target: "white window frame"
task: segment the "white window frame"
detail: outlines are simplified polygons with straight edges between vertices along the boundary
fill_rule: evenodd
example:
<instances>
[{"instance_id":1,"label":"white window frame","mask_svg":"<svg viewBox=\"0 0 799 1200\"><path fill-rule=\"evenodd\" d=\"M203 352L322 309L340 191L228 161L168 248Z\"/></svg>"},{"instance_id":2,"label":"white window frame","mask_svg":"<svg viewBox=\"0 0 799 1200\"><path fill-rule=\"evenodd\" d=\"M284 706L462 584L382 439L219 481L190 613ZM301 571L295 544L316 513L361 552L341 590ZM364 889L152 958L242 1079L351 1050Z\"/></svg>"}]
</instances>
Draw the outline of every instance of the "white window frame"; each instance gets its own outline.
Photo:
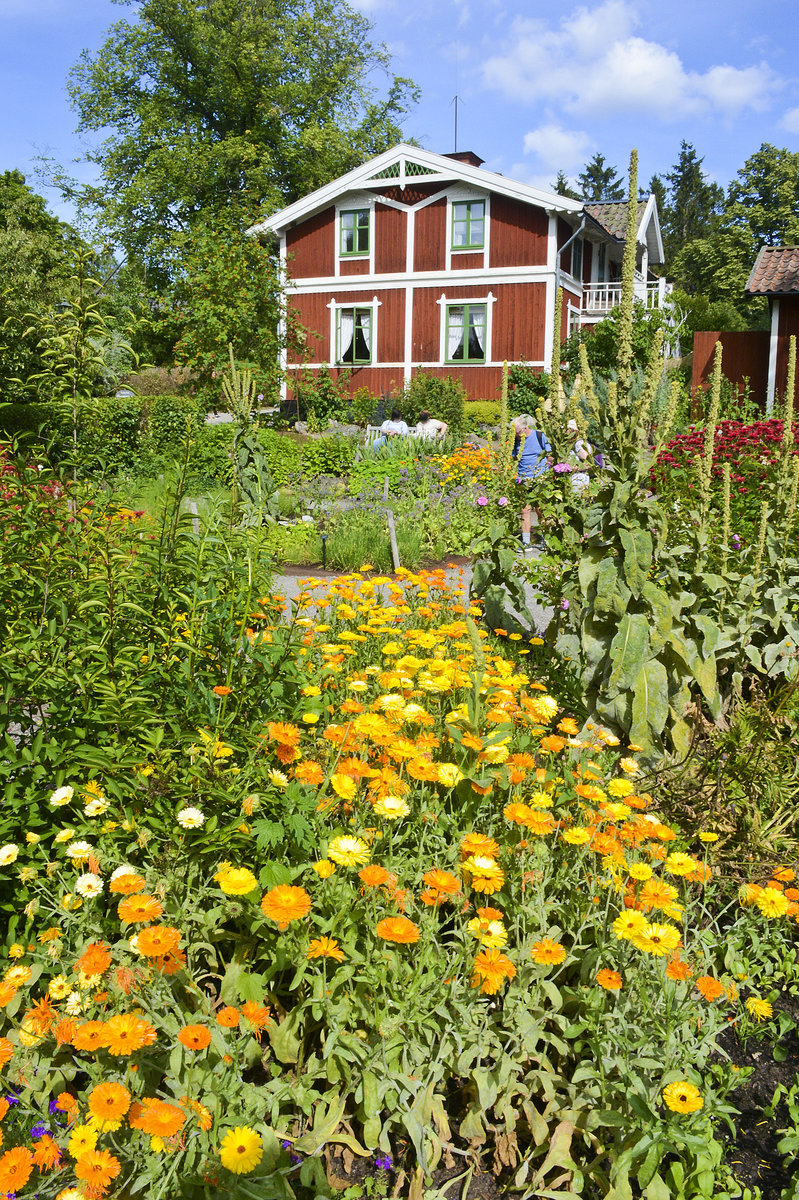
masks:
<instances>
[{"instance_id":1,"label":"white window frame","mask_svg":"<svg viewBox=\"0 0 799 1200\"><path fill-rule=\"evenodd\" d=\"M446 245L445 268L449 272L452 268L452 261L462 255L471 254L483 256L482 266L484 270L489 263L490 241L491 232L490 205L491 198L489 193L484 194L468 191L462 188L451 189L447 196L446 221ZM466 203L478 201L484 203L484 239L482 247L474 249L467 247L453 247L452 243L453 225L453 204Z\"/></svg>"},{"instance_id":2,"label":"white window frame","mask_svg":"<svg viewBox=\"0 0 799 1200\"><path fill-rule=\"evenodd\" d=\"M374 366L379 362L377 353L378 343L378 313L382 303L376 295L369 299L341 302L331 300L327 306L330 312L330 352L328 366L355 370ZM342 310L360 310L368 309L371 313L371 336L372 340L371 355L369 361L349 363L339 361L338 354L339 315Z\"/></svg>"},{"instance_id":3,"label":"white window frame","mask_svg":"<svg viewBox=\"0 0 799 1200\"><path fill-rule=\"evenodd\" d=\"M443 292L437 303L440 308L440 332L439 353L438 366L458 368L459 367L478 367L492 365L493 307L497 298L490 292L484 296L463 298L459 297L447 297ZM449 361L447 354L447 312L449 307L484 305L486 309L485 338L485 353L482 362L467 361L457 362Z\"/></svg>"},{"instance_id":4,"label":"white window frame","mask_svg":"<svg viewBox=\"0 0 799 1200\"><path fill-rule=\"evenodd\" d=\"M336 203L334 233L335 239L334 270L336 276L342 276L341 264L352 262L368 262L368 274L374 274L375 266L375 196L363 193L355 193L341 199ZM341 254L341 213L353 211L369 211L369 254Z\"/></svg>"}]
</instances>

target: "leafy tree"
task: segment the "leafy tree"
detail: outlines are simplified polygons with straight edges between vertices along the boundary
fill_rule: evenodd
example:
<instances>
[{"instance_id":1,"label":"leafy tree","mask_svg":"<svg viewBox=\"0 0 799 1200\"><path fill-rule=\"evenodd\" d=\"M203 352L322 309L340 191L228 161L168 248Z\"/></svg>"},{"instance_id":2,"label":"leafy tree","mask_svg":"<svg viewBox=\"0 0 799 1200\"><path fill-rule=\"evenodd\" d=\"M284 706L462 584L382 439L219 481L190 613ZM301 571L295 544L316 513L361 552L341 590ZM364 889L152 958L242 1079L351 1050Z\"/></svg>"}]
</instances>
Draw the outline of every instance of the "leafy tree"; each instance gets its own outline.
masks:
<instances>
[{"instance_id":1,"label":"leafy tree","mask_svg":"<svg viewBox=\"0 0 799 1200\"><path fill-rule=\"evenodd\" d=\"M605 165L605 157L597 152L592 159L586 164L584 171L579 174L578 179L582 198L587 201L599 202L620 201L624 199L624 185L615 167Z\"/></svg>"},{"instance_id":2,"label":"leafy tree","mask_svg":"<svg viewBox=\"0 0 799 1200\"><path fill-rule=\"evenodd\" d=\"M687 242L706 235L710 230L714 215L719 212L724 202L724 191L718 184L708 182L702 168L703 159L699 158L694 147L683 139L678 161L664 177L668 184L669 198L662 211L664 243L667 261L671 260Z\"/></svg>"},{"instance_id":3,"label":"leafy tree","mask_svg":"<svg viewBox=\"0 0 799 1200\"><path fill-rule=\"evenodd\" d=\"M374 73L388 67L388 54L369 40L369 21L340 0L122 0L137 9L137 21L117 21L97 54L84 53L72 72L68 88L83 131L106 135L89 157L100 169L100 183L82 194L83 204L93 206L115 241L146 267L149 281L158 286L181 272L181 239L191 230L198 214L250 208L264 215L322 184L400 140L398 120L415 98L415 88L405 79L391 78L384 95L378 97L371 82Z\"/></svg>"},{"instance_id":4,"label":"leafy tree","mask_svg":"<svg viewBox=\"0 0 799 1200\"><path fill-rule=\"evenodd\" d=\"M562 170L559 170L555 182L551 185L552 189L556 194L572 199L577 200L581 199L580 195L571 185L568 178Z\"/></svg>"}]
</instances>

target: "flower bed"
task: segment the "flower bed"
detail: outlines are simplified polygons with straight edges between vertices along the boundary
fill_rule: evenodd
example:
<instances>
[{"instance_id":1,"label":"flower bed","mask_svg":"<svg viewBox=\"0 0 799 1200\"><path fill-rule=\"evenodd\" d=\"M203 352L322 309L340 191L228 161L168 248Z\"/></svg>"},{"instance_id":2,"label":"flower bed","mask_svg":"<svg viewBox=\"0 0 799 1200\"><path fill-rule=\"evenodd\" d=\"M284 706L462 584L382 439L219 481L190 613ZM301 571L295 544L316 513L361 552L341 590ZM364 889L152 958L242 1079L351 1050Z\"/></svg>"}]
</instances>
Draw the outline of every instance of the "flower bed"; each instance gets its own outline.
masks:
<instances>
[{"instance_id":1,"label":"flower bed","mask_svg":"<svg viewBox=\"0 0 799 1200\"><path fill-rule=\"evenodd\" d=\"M713 1058L715 1036L732 1019L750 1026L769 1015L768 975L789 951L798 907L788 871L742 893L740 905L713 869L714 830L674 831L641 785L635 752L596 728L584 735L526 670L531 651L514 634L515 656L498 650L459 587L448 588L442 573L379 579L365 569L330 586L309 580L295 624L279 625L269 597L252 612L245 628L252 652L291 653L302 687L277 689L253 737L236 718L240 698L229 684L216 684L208 721L185 749L165 736L111 779L95 772L88 752L84 776L38 781L36 800L52 813L46 825L9 828L0 868L15 889L17 911L0 998L6 1016L0 1048L5 1084L0 1190L22 1196L307 1197L331 1194L325 1178L336 1155L392 1172L394 1194L421 1196L424 1177L470 1158L521 1189L628 1195L630 1174L654 1196L674 1193L678 1169L691 1196L691 1179L723 1176L712 1121L732 1111L727 1096L736 1079ZM152 651L171 661L174 645Z\"/></svg>"}]
</instances>

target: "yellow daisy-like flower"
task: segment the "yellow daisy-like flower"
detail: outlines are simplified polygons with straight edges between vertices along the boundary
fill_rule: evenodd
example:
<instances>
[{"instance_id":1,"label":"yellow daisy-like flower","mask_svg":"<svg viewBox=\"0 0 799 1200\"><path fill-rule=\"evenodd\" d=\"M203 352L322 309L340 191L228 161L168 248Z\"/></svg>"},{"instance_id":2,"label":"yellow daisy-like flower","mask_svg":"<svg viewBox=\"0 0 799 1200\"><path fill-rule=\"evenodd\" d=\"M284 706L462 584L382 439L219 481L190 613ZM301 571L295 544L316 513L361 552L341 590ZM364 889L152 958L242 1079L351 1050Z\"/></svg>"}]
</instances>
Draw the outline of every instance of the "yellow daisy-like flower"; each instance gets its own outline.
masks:
<instances>
[{"instance_id":1,"label":"yellow daisy-like flower","mask_svg":"<svg viewBox=\"0 0 799 1200\"><path fill-rule=\"evenodd\" d=\"M606 786L607 793L615 798L620 799L632 794L634 790L633 784L628 779L611 779Z\"/></svg>"},{"instance_id":2,"label":"yellow daisy-like flower","mask_svg":"<svg viewBox=\"0 0 799 1200\"><path fill-rule=\"evenodd\" d=\"M227 1133L220 1146L220 1159L224 1167L236 1174L247 1174L253 1171L261 1161L264 1153L262 1137L258 1133L249 1127L237 1127Z\"/></svg>"},{"instance_id":3,"label":"yellow daisy-like flower","mask_svg":"<svg viewBox=\"0 0 799 1200\"><path fill-rule=\"evenodd\" d=\"M61 974L51 979L48 986L48 995L55 1000L65 999L69 995L72 990L72 986L63 974Z\"/></svg>"},{"instance_id":4,"label":"yellow daisy-like flower","mask_svg":"<svg viewBox=\"0 0 799 1200\"><path fill-rule=\"evenodd\" d=\"M322 936L311 941L305 957L309 960L321 957L329 957L339 961L344 961L345 955L339 946L337 940L326 936Z\"/></svg>"},{"instance_id":5,"label":"yellow daisy-like flower","mask_svg":"<svg viewBox=\"0 0 799 1200\"><path fill-rule=\"evenodd\" d=\"M770 1018L773 1014L772 1004L768 1001L751 995L745 1002L745 1006L747 1010L758 1022Z\"/></svg>"},{"instance_id":6,"label":"yellow daisy-like flower","mask_svg":"<svg viewBox=\"0 0 799 1200\"><path fill-rule=\"evenodd\" d=\"M282 772L272 767L267 773L267 777L273 786L284 789L288 786L288 777Z\"/></svg>"},{"instance_id":7,"label":"yellow daisy-like flower","mask_svg":"<svg viewBox=\"0 0 799 1200\"><path fill-rule=\"evenodd\" d=\"M438 766L438 781L447 788L453 788L463 779L463 775L457 765L452 763L440 763Z\"/></svg>"},{"instance_id":8,"label":"yellow daisy-like flower","mask_svg":"<svg viewBox=\"0 0 799 1200\"><path fill-rule=\"evenodd\" d=\"M328 847L328 857L336 864L342 866L359 866L365 864L369 859L370 853L368 844L361 838L349 835L341 835L331 840Z\"/></svg>"},{"instance_id":9,"label":"yellow daisy-like flower","mask_svg":"<svg viewBox=\"0 0 799 1200\"><path fill-rule=\"evenodd\" d=\"M755 903L762 914L768 918L773 918L783 916L788 912L789 900L782 892L767 887L761 890L755 899Z\"/></svg>"},{"instance_id":10,"label":"yellow daisy-like flower","mask_svg":"<svg viewBox=\"0 0 799 1200\"><path fill-rule=\"evenodd\" d=\"M591 831L584 827L575 826L564 831L562 837L565 842L575 845L582 845L587 843L591 837Z\"/></svg>"},{"instance_id":11,"label":"yellow daisy-like flower","mask_svg":"<svg viewBox=\"0 0 799 1200\"><path fill-rule=\"evenodd\" d=\"M619 768L627 774L637 774L640 769L639 764L633 758L622 758L619 762Z\"/></svg>"},{"instance_id":12,"label":"yellow daisy-like flower","mask_svg":"<svg viewBox=\"0 0 799 1200\"><path fill-rule=\"evenodd\" d=\"M330 784L333 790L340 798L348 802L352 801L355 797L357 790L357 782L350 776L337 772L331 776Z\"/></svg>"},{"instance_id":13,"label":"yellow daisy-like flower","mask_svg":"<svg viewBox=\"0 0 799 1200\"><path fill-rule=\"evenodd\" d=\"M334 863L327 859L322 859L310 864L311 867L321 879L326 879L333 875L336 869Z\"/></svg>"},{"instance_id":14,"label":"yellow daisy-like flower","mask_svg":"<svg viewBox=\"0 0 799 1200\"><path fill-rule=\"evenodd\" d=\"M374 805L374 810L376 814L387 820L394 821L407 816L410 812L410 806L403 798L389 795L378 799Z\"/></svg>"},{"instance_id":15,"label":"yellow daisy-like flower","mask_svg":"<svg viewBox=\"0 0 799 1200\"><path fill-rule=\"evenodd\" d=\"M86 1153L95 1149L98 1138L98 1132L87 1124L75 1127L69 1139L68 1150L72 1157L78 1160Z\"/></svg>"},{"instance_id":16,"label":"yellow daisy-like flower","mask_svg":"<svg viewBox=\"0 0 799 1200\"><path fill-rule=\"evenodd\" d=\"M664 865L664 869L669 873L683 877L693 873L698 868L699 864L693 856L682 852L675 852L667 856Z\"/></svg>"},{"instance_id":17,"label":"yellow daisy-like flower","mask_svg":"<svg viewBox=\"0 0 799 1200\"><path fill-rule=\"evenodd\" d=\"M258 887L258 881L253 872L245 868L237 868L224 863L214 877L220 888L227 895L245 895Z\"/></svg>"},{"instance_id":18,"label":"yellow daisy-like flower","mask_svg":"<svg viewBox=\"0 0 799 1200\"><path fill-rule=\"evenodd\" d=\"M652 868L646 864L642 863L633 863L628 868L628 875L634 880L643 882L649 880L653 874Z\"/></svg>"},{"instance_id":19,"label":"yellow daisy-like flower","mask_svg":"<svg viewBox=\"0 0 799 1200\"><path fill-rule=\"evenodd\" d=\"M630 910L622 913L613 923L612 928L615 936L621 940L631 940L641 934L647 925L646 919L642 913Z\"/></svg>"},{"instance_id":20,"label":"yellow daisy-like flower","mask_svg":"<svg viewBox=\"0 0 799 1200\"><path fill-rule=\"evenodd\" d=\"M490 949L500 949L506 945L508 938L507 930L500 920L488 920L480 917L476 917L468 922L468 929L483 945Z\"/></svg>"},{"instance_id":21,"label":"yellow daisy-like flower","mask_svg":"<svg viewBox=\"0 0 799 1200\"><path fill-rule=\"evenodd\" d=\"M636 947L644 952L659 956L671 953L678 948L681 943L681 937L679 929L675 926L666 924L646 924L644 928L640 933L633 936L631 940Z\"/></svg>"},{"instance_id":22,"label":"yellow daisy-like flower","mask_svg":"<svg viewBox=\"0 0 799 1200\"><path fill-rule=\"evenodd\" d=\"M663 1090L662 1095L664 1104L672 1111L680 1113L691 1113L701 1110L704 1102L699 1089L693 1084L685 1080L669 1083Z\"/></svg>"},{"instance_id":23,"label":"yellow daisy-like flower","mask_svg":"<svg viewBox=\"0 0 799 1200\"><path fill-rule=\"evenodd\" d=\"M462 864L462 870L474 890L486 894L490 894L501 889L504 883L504 872L494 859L484 855L474 855L467 858Z\"/></svg>"},{"instance_id":24,"label":"yellow daisy-like flower","mask_svg":"<svg viewBox=\"0 0 799 1200\"><path fill-rule=\"evenodd\" d=\"M700 841L707 844L713 843L719 840L719 834L711 832L703 832L698 835Z\"/></svg>"},{"instance_id":25,"label":"yellow daisy-like flower","mask_svg":"<svg viewBox=\"0 0 799 1200\"><path fill-rule=\"evenodd\" d=\"M561 943L549 938L543 938L534 944L531 950L531 957L538 965L557 965L564 961L567 956L567 951Z\"/></svg>"},{"instance_id":26,"label":"yellow daisy-like flower","mask_svg":"<svg viewBox=\"0 0 799 1200\"><path fill-rule=\"evenodd\" d=\"M553 795L543 790L537 790L528 797L529 805L540 808L548 808L553 806Z\"/></svg>"}]
</instances>

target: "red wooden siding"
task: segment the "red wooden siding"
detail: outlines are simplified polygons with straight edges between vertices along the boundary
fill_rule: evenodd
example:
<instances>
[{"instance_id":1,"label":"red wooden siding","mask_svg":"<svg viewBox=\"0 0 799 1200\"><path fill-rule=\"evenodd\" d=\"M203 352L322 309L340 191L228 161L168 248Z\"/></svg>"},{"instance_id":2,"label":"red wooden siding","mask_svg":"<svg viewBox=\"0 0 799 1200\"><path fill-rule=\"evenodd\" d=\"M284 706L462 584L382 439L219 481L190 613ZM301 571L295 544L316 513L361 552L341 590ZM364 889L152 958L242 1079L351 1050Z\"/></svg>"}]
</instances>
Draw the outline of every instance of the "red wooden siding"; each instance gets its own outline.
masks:
<instances>
[{"instance_id":1,"label":"red wooden siding","mask_svg":"<svg viewBox=\"0 0 799 1200\"><path fill-rule=\"evenodd\" d=\"M490 204L490 267L545 265L547 260L548 217L545 211L493 193Z\"/></svg>"},{"instance_id":2,"label":"red wooden siding","mask_svg":"<svg viewBox=\"0 0 799 1200\"><path fill-rule=\"evenodd\" d=\"M789 340L791 336L796 336L799 345L799 305L796 298L791 296L782 296L780 301L775 388L775 399L780 400L784 397L787 383L787 371L789 351Z\"/></svg>"},{"instance_id":3,"label":"red wooden siding","mask_svg":"<svg viewBox=\"0 0 799 1200\"><path fill-rule=\"evenodd\" d=\"M461 270L482 269L484 261L484 255L482 251L477 252L463 253L453 253L451 256L451 267L456 270L461 269Z\"/></svg>"},{"instance_id":4,"label":"red wooden siding","mask_svg":"<svg viewBox=\"0 0 799 1200\"><path fill-rule=\"evenodd\" d=\"M440 298L441 288L415 288L413 295L412 324L412 358L414 362L425 362L438 361L440 341L440 306L435 302Z\"/></svg>"},{"instance_id":5,"label":"red wooden siding","mask_svg":"<svg viewBox=\"0 0 799 1200\"><path fill-rule=\"evenodd\" d=\"M406 215L402 212L384 205L375 204L375 270L377 274L396 272L404 272L406 267Z\"/></svg>"},{"instance_id":6,"label":"red wooden siding","mask_svg":"<svg viewBox=\"0 0 799 1200\"><path fill-rule=\"evenodd\" d=\"M332 276L334 272L334 257L336 246L335 213L334 208L329 208L287 232L287 251L289 258L288 266L289 274L295 278Z\"/></svg>"},{"instance_id":7,"label":"red wooden siding","mask_svg":"<svg viewBox=\"0 0 799 1200\"><path fill-rule=\"evenodd\" d=\"M404 326L405 292L401 289L392 289L376 293L382 302L377 314L378 334L378 362L402 362L404 355Z\"/></svg>"},{"instance_id":8,"label":"red wooden siding","mask_svg":"<svg viewBox=\"0 0 799 1200\"><path fill-rule=\"evenodd\" d=\"M368 257L358 257L354 258L341 258L339 264L339 272L341 276L352 276L369 274L369 269L370 265Z\"/></svg>"},{"instance_id":9,"label":"red wooden siding","mask_svg":"<svg viewBox=\"0 0 799 1200\"><path fill-rule=\"evenodd\" d=\"M307 356L309 361L316 362L330 361L330 310L326 307L330 297L324 294L289 294L288 303L301 325L307 332Z\"/></svg>"},{"instance_id":10,"label":"red wooden siding","mask_svg":"<svg viewBox=\"0 0 799 1200\"><path fill-rule=\"evenodd\" d=\"M525 359L529 361L541 361L544 357L544 339L546 308L546 286L544 282L500 285L491 289L497 298L493 308L492 324L493 328L491 354L495 361Z\"/></svg>"},{"instance_id":11,"label":"red wooden siding","mask_svg":"<svg viewBox=\"0 0 799 1200\"><path fill-rule=\"evenodd\" d=\"M716 341L722 342L722 373L742 391L745 379L749 380L750 394L757 403L765 407L767 389L770 335L765 331L723 332L699 331L694 334L691 390L693 394L708 387L712 373ZM784 359L787 364L787 345Z\"/></svg>"},{"instance_id":12,"label":"red wooden siding","mask_svg":"<svg viewBox=\"0 0 799 1200\"><path fill-rule=\"evenodd\" d=\"M422 367L421 371L426 374L444 378L448 376L461 379L466 391L468 399L482 399L495 400L499 398L501 391L502 367L463 366L447 365L442 367ZM419 373L420 368L413 368L413 375Z\"/></svg>"},{"instance_id":13,"label":"red wooden siding","mask_svg":"<svg viewBox=\"0 0 799 1200\"><path fill-rule=\"evenodd\" d=\"M447 233L446 226L446 201L442 199L431 204L417 212L415 222L414 253L414 270L418 272L422 271L441 270L445 269L445 250Z\"/></svg>"},{"instance_id":14,"label":"red wooden siding","mask_svg":"<svg viewBox=\"0 0 799 1200\"><path fill-rule=\"evenodd\" d=\"M583 240L583 267L582 282L587 283L591 282L592 259L594 247L590 242Z\"/></svg>"},{"instance_id":15,"label":"red wooden siding","mask_svg":"<svg viewBox=\"0 0 799 1200\"><path fill-rule=\"evenodd\" d=\"M346 382L345 390L351 397L357 389L365 386L375 395L389 396L401 390L403 386L403 373L401 368L359 367L353 371ZM333 378L337 379L345 373L345 368L332 367L329 371ZM293 372L289 371L289 396L293 395L292 380ZM309 372L313 376L318 375L318 370L313 370Z\"/></svg>"}]
</instances>

